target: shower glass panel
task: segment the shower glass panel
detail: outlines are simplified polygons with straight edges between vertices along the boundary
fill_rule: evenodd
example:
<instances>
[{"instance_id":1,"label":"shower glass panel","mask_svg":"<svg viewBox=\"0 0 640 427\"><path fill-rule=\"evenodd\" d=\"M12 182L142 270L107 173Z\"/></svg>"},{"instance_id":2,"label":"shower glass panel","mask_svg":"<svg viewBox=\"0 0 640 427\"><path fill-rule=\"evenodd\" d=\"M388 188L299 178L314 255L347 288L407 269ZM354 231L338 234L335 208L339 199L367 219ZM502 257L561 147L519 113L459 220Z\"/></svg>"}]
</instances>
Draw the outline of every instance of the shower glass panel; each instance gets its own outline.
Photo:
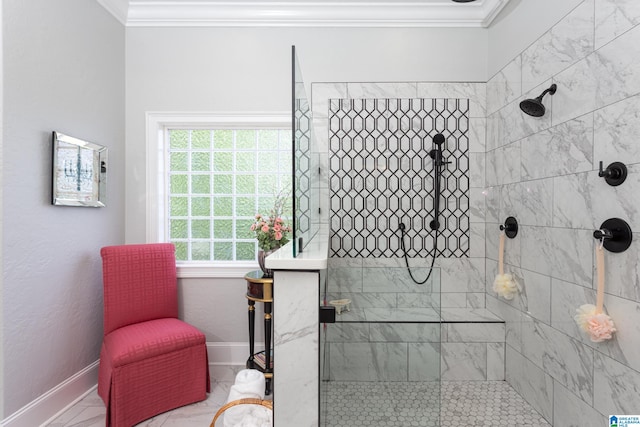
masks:
<instances>
[{"instance_id":1,"label":"shower glass panel","mask_svg":"<svg viewBox=\"0 0 640 427\"><path fill-rule=\"evenodd\" d=\"M428 282L422 285L414 284L405 267L391 267L375 265L370 259L356 267L353 260L332 259L328 273L328 281L322 296L323 300L350 299L350 309L336 316L336 324L321 325L320 371L321 375L320 406L322 427L384 426L394 427L419 426L440 427L441 331L440 270L435 268ZM429 267L411 268L415 276L427 277Z\"/></svg>"},{"instance_id":2,"label":"shower glass panel","mask_svg":"<svg viewBox=\"0 0 640 427\"><path fill-rule=\"evenodd\" d=\"M307 93L296 53L295 46L292 46L292 116L293 158L293 255L296 256L313 237L318 232L320 221L320 205L319 201L320 185L319 155L313 130L312 122L311 105Z\"/></svg>"},{"instance_id":3,"label":"shower glass panel","mask_svg":"<svg viewBox=\"0 0 640 427\"><path fill-rule=\"evenodd\" d=\"M351 300L351 310L338 315L337 323L323 326L321 401L322 427L358 426L440 426L441 375L456 369L456 357L441 370L442 361L448 354L443 350L440 269L435 267L429 277L430 266L439 265L447 269L446 279L452 280L451 265L466 265L459 258L469 258L469 100L462 98L328 98L328 166L330 237L328 283L325 297L327 301L342 299ZM459 298L454 303L448 296L447 307L461 307ZM455 343L445 349L463 347ZM447 258L443 265L434 261ZM411 267L412 278L404 261Z\"/></svg>"}]
</instances>

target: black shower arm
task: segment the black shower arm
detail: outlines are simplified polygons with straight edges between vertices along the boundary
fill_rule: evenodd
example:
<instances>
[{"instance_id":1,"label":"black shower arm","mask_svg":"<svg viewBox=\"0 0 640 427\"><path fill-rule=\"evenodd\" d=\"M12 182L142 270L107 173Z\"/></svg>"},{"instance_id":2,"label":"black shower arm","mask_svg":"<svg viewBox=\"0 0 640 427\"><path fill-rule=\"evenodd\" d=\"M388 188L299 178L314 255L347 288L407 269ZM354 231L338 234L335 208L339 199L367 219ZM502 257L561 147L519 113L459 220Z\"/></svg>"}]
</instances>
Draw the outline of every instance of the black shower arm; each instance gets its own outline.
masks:
<instances>
[{"instance_id":1,"label":"black shower arm","mask_svg":"<svg viewBox=\"0 0 640 427\"><path fill-rule=\"evenodd\" d=\"M541 95L536 98L538 101L542 101L543 97L548 93L550 93L553 95L556 91L557 87L556 84L552 84L551 86L543 91Z\"/></svg>"}]
</instances>

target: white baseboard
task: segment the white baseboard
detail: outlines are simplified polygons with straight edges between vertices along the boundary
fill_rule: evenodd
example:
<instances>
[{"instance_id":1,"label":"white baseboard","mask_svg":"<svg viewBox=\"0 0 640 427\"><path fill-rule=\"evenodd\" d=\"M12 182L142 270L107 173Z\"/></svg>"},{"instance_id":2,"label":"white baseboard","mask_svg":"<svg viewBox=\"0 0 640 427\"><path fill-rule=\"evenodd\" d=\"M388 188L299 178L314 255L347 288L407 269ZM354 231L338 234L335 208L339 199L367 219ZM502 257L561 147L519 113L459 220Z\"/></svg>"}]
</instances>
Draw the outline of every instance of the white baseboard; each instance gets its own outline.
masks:
<instances>
[{"instance_id":1,"label":"white baseboard","mask_svg":"<svg viewBox=\"0 0 640 427\"><path fill-rule=\"evenodd\" d=\"M1 427L30 427L46 425L50 421L59 415L78 401L95 388L97 383L98 360L39 397L30 403L3 420L0 424Z\"/></svg>"},{"instance_id":2,"label":"white baseboard","mask_svg":"<svg viewBox=\"0 0 640 427\"><path fill-rule=\"evenodd\" d=\"M25 427L44 426L63 413L97 387L98 368L99 360L90 365L47 392L0 422L0 427ZM249 344L245 342L207 342L208 360L210 366L239 365L245 365L249 354ZM255 352L264 350L264 344L256 343Z\"/></svg>"},{"instance_id":3,"label":"white baseboard","mask_svg":"<svg viewBox=\"0 0 640 427\"><path fill-rule=\"evenodd\" d=\"M249 344L246 342L207 342L208 358L210 365L245 365L249 355ZM264 343L260 344L256 343L254 350L256 352L264 350Z\"/></svg>"}]
</instances>

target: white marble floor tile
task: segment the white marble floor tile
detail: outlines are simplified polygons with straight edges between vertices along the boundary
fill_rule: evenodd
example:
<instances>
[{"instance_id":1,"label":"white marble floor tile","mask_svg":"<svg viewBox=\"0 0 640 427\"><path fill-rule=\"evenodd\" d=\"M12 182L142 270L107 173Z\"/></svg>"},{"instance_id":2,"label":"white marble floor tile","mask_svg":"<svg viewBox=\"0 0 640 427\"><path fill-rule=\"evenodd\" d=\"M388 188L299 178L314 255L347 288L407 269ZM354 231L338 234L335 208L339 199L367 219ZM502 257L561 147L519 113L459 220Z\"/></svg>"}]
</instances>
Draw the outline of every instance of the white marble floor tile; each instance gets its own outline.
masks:
<instances>
[{"instance_id":1,"label":"white marble floor tile","mask_svg":"<svg viewBox=\"0 0 640 427\"><path fill-rule=\"evenodd\" d=\"M48 425L48 427L95 427L104 426L105 422L105 414L106 412L104 406L84 406L79 403L75 405L55 420Z\"/></svg>"},{"instance_id":2,"label":"white marble floor tile","mask_svg":"<svg viewBox=\"0 0 640 427\"><path fill-rule=\"evenodd\" d=\"M391 427L420 426L443 427L463 425L484 425L485 421L494 426L506 426L549 427L548 423L534 410L504 381L379 382L329 382L327 389L327 410L324 427L387 426ZM173 410L140 423L136 427L199 427L209 425L218 408L225 402L232 382L213 382L211 392L205 401ZM48 427L104 427L105 408L95 390L46 426Z\"/></svg>"},{"instance_id":3,"label":"white marble floor tile","mask_svg":"<svg viewBox=\"0 0 640 427\"><path fill-rule=\"evenodd\" d=\"M139 423L136 427L175 427L208 426L219 408L226 402L233 381L213 381L211 385L211 391L208 395L206 400L175 409ZM106 411L102 401L95 390L81 400L47 425L47 427L104 427Z\"/></svg>"}]
</instances>

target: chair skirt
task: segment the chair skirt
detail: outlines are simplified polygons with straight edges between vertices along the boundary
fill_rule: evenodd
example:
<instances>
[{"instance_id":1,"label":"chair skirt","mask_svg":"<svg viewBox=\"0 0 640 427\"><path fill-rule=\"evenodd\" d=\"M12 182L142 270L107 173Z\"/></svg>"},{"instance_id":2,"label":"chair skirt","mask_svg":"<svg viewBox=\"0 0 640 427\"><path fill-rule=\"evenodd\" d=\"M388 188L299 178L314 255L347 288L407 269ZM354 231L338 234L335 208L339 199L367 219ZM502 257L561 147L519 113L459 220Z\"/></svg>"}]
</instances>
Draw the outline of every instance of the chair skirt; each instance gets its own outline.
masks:
<instances>
[{"instance_id":1,"label":"chair skirt","mask_svg":"<svg viewBox=\"0 0 640 427\"><path fill-rule=\"evenodd\" d=\"M106 427L131 427L142 421L164 412L186 405L206 399L206 393L210 390L206 342L205 336L195 328L177 319L160 319L121 328L107 335L103 342L100 359L98 393L105 403L107 410ZM159 336L159 330L169 329L169 335ZM142 334L144 341L139 341Z\"/></svg>"}]
</instances>

